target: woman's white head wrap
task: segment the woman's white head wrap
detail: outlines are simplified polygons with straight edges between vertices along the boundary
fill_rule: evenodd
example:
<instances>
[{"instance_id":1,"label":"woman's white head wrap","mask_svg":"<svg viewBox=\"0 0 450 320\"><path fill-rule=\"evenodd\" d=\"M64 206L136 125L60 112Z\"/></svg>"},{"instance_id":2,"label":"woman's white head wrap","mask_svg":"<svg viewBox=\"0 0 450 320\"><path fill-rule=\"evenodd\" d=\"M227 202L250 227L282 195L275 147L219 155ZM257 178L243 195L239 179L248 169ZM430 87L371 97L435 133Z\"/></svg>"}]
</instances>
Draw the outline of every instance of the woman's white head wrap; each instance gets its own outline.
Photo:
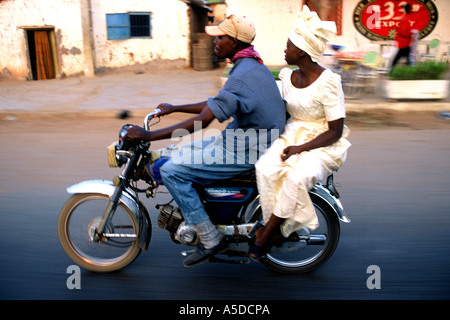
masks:
<instances>
[{"instance_id":1,"label":"woman's white head wrap","mask_svg":"<svg viewBox=\"0 0 450 320\"><path fill-rule=\"evenodd\" d=\"M336 24L332 21L321 21L316 12L311 12L307 6L305 5L297 20L295 23L294 27L289 35L289 38L294 45L308 54L314 62L317 62L325 50L327 41L331 40L336 35Z\"/></svg>"}]
</instances>

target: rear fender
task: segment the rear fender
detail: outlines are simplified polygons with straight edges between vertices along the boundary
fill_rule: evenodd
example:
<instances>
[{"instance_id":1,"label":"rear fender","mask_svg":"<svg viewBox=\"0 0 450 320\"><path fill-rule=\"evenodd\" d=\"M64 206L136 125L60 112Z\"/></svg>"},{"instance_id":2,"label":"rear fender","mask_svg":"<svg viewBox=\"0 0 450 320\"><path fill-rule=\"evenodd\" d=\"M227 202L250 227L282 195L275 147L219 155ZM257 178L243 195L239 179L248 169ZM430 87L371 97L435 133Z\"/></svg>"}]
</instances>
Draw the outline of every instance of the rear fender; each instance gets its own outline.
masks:
<instances>
[{"instance_id":1,"label":"rear fender","mask_svg":"<svg viewBox=\"0 0 450 320\"><path fill-rule=\"evenodd\" d=\"M342 204L339 199L335 196L322 184L318 182L309 192L310 196L312 194L325 201L335 212L339 220L346 223L350 223L351 221L347 216L345 212ZM244 214L243 223L249 223L250 221L254 221L259 218L256 214L260 208L259 196L257 196L248 206Z\"/></svg>"},{"instance_id":2,"label":"rear fender","mask_svg":"<svg viewBox=\"0 0 450 320\"><path fill-rule=\"evenodd\" d=\"M333 195L331 193L325 186L320 183L318 183L308 192L318 197L323 200L333 208L337 215L339 220L346 223L350 223L351 221L347 216L341 203L340 200Z\"/></svg>"},{"instance_id":3,"label":"rear fender","mask_svg":"<svg viewBox=\"0 0 450 320\"><path fill-rule=\"evenodd\" d=\"M151 222L147 211L144 206L140 203L129 189L125 189L122 193L120 200L134 215L139 225L139 245L142 250L147 251L151 235ZM67 192L71 194L90 193L106 195L110 197L114 193L115 187L111 181L105 180L89 180L78 183L67 188Z\"/></svg>"}]
</instances>

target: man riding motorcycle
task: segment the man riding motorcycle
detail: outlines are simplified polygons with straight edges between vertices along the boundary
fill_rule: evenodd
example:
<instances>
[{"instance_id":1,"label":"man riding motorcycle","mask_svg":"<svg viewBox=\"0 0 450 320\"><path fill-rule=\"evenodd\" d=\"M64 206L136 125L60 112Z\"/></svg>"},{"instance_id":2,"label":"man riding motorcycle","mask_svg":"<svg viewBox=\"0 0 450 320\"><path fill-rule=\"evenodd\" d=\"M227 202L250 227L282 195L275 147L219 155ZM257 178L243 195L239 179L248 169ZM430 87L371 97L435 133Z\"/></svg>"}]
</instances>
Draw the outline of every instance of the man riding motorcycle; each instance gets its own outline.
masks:
<instances>
[{"instance_id":1,"label":"man riding motorcycle","mask_svg":"<svg viewBox=\"0 0 450 320\"><path fill-rule=\"evenodd\" d=\"M255 29L250 20L244 17L230 16L218 26L206 26L206 33L216 37L214 41L214 51L220 59L227 58L234 64L226 83L216 96L201 102L177 106L165 103L159 105L160 115L176 112L192 113L196 115L175 125L151 132L137 126L129 129L126 138L150 141L170 138L174 130L183 129L193 133L196 121L200 121L205 129L215 118L220 122L233 118L220 136L194 143L188 148L195 159L199 158L194 154L199 153L202 160L206 149L211 150L216 154L214 163L202 161L198 163L190 161L179 161L169 160L161 168L161 178L178 205L187 224L194 226L200 239L200 243L194 252L183 261L184 266L192 266L202 262L228 248L228 242L216 228L209 218L198 195L194 189L195 184L205 184L229 178L254 169L254 164L262 150L255 149L268 148L283 130L286 120L285 106L273 76L251 44L256 34ZM254 136L249 137L249 133L257 133ZM227 139L234 139L231 145Z\"/></svg>"}]
</instances>

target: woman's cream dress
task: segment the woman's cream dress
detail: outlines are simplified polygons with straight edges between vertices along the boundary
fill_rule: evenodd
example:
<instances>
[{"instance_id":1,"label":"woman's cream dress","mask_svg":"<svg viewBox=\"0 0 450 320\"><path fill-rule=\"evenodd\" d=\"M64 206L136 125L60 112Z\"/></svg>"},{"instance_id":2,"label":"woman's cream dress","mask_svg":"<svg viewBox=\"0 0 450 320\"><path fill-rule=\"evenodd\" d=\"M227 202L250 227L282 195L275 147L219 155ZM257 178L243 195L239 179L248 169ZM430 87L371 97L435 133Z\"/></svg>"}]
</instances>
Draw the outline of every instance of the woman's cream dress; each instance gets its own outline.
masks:
<instances>
[{"instance_id":1,"label":"woman's cream dress","mask_svg":"<svg viewBox=\"0 0 450 320\"><path fill-rule=\"evenodd\" d=\"M281 218L286 218L281 227L282 233L286 237L293 232L304 227L314 230L318 227L318 220L308 192L317 182L322 180L342 165L346 158L347 150L351 145L346 138L349 133L348 127L344 127L343 135L338 141L331 145L294 155L283 162L280 156L285 147L296 145L300 145L312 140L317 136L328 130L328 122L345 117L345 106L340 76L327 69L323 71L319 78L308 87L300 89L293 86L291 80L293 70L286 68L279 73L282 84L282 95L287 104L287 110L291 117L288 121L282 135L256 163L256 173L264 221L267 222L272 213Z\"/></svg>"}]
</instances>

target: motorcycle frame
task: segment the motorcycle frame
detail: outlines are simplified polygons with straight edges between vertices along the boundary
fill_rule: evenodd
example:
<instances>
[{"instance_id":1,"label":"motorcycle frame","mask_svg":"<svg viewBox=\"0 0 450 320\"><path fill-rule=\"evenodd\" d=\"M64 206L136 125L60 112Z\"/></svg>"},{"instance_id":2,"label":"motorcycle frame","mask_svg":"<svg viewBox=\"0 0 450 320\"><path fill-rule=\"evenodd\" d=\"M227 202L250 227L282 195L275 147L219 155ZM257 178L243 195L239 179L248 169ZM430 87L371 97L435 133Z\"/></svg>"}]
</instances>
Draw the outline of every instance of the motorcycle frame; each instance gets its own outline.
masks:
<instances>
[{"instance_id":1,"label":"motorcycle frame","mask_svg":"<svg viewBox=\"0 0 450 320\"><path fill-rule=\"evenodd\" d=\"M139 229L138 239L140 248L145 251L148 251L151 234L151 222L147 209L139 201L134 194L132 190L124 188L118 201L122 203L133 213L136 220L138 221ZM87 180L71 186L66 189L69 194L92 193L102 194L111 198L115 192L117 187L110 181L106 180ZM333 210L341 222L350 223L351 221L347 216L339 199L330 192L326 186L319 183L310 190L310 194L318 197L327 203ZM245 210L242 215L242 223L249 223L254 220L254 216L260 207L258 195L255 199L251 201Z\"/></svg>"}]
</instances>

